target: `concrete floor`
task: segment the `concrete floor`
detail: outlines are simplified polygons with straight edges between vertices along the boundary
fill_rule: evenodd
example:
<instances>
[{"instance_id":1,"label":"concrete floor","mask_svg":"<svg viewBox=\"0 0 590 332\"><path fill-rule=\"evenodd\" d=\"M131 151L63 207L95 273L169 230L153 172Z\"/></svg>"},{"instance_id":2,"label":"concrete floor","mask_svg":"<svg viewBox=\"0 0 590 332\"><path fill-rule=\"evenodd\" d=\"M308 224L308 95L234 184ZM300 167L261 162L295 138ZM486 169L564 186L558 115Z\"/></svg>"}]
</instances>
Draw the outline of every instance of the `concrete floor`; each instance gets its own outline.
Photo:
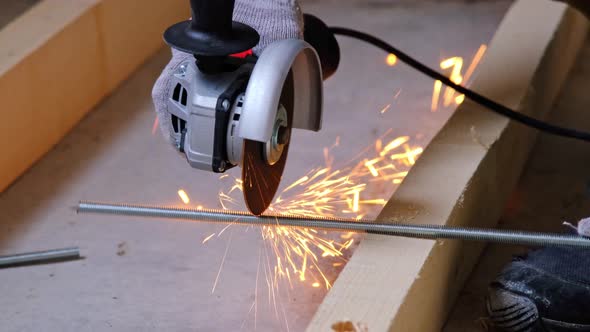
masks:
<instances>
[{"instance_id":1,"label":"concrete floor","mask_svg":"<svg viewBox=\"0 0 590 332\"><path fill-rule=\"evenodd\" d=\"M5 270L0 273L0 317L3 331L84 331L88 330L141 331L171 330L176 331L251 331L303 330L325 294L325 290L295 283L293 289L283 288L275 311L259 266L263 243L258 230L232 227L203 246L202 240L213 232L219 233L222 227L212 225L118 217L76 215L72 208L80 199L167 204L178 204L177 189L182 187L190 194L193 204L219 208L218 191L229 186L214 175L190 169L184 160L159 137L151 134L153 115L150 97L151 86L170 55L164 50L151 60L94 111L50 153L0 196L0 253L8 253L79 245L86 259L82 261ZM323 163L323 149L340 137L340 147L334 150L336 165L350 159L390 128L394 135L410 135L415 144L426 144L450 114L451 109L430 113L432 81L404 66L385 67L383 53L352 40L342 39L343 56L340 71L325 84L325 123L321 134L295 132L283 184L288 184ZM488 3L438 3L397 6L390 4L345 2L308 4L304 9L325 19L331 25L349 26L372 32L432 65L449 56L462 56L469 59L481 44L490 39L509 2L499 1ZM326 265L329 278L336 278L338 270ZM391 108L384 114L378 112L391 102ZM225 252L226 258L218 278L218 271ZM256 301L256 310L250 310Z\"/></svg>"},{"instance_id":2,"label":"concrete floor","mask_svg":"<svg viewBox=\"0 0 590 332\"><path fill-rule=\"evenodd\" d=\"M590 216L590 147L588 143L541 134L525 169L500 222L500 227L506 229L517 229L550 232L566 232L571 231L561 224L565 221L576 224L578 220ZM527 249L519 247L502 245L490 245L484 253L462 292L444 330L446 332L473 331L488 331L484 304L488 284L514 256L526 253ZM558 99L547 121L571 128L590 131L590 123L588 86L590 85L590 39L589 38ZM590 275L590 267L587 268Z\"/></svg>"}]
</instances>

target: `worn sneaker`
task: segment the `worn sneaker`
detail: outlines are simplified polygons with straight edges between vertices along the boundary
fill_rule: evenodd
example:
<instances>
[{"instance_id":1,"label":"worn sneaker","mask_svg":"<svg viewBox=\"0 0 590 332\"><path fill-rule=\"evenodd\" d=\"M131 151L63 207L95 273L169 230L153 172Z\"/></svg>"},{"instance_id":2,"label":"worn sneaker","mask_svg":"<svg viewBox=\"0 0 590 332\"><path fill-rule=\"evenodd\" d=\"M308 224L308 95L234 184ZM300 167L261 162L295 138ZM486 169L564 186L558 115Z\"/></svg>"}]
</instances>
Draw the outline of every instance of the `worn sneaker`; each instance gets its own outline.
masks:
<instances>
[{"instance_id":1,"label":"worn sneaker","mask_svg":"<svg viewBox=\"0 0 590 332\"><path fill-rule=\"evenodd\" d=\"M533 332L590 331L590 250L571 248L544 248L532 252L525 256L517 258L507 266L490 286L487 307L491 321L500 331L517 332Z\"/></svg>"}]
</instances>

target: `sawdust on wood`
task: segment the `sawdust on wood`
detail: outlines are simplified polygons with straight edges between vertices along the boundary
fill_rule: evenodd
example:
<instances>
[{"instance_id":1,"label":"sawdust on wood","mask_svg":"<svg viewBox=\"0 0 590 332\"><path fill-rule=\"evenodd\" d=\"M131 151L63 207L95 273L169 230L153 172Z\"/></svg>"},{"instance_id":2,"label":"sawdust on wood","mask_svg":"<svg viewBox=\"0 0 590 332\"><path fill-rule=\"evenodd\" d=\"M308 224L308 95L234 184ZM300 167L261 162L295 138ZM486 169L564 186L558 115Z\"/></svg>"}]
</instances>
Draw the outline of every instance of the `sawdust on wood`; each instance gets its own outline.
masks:
<instances>
[{"instance_id":1,"label":"sawdust on wood","mask_svg":"<svg viewBox=\"0 0 590 332\"><path fill-rule=\"evenodd\" d=\"M333 332L368 332L368 328L365 324L358 322L360 323L354 323L350 321L339 321L341 322L333 323L332 328Z\"/></svg>"},{"instance_id":2,"label":"sawdust on wood","mask_svg":"<svg viewBox=\"0 0 590 332\"><path fill-rule=\"evenodd\" d=\"M476 126L471 126L470 131L473 142L483 147L487 150L489 150L490 146L490 145L485 143L481 141L481 137L478 133L475 127Z\"/></svg>"}]
</instances>

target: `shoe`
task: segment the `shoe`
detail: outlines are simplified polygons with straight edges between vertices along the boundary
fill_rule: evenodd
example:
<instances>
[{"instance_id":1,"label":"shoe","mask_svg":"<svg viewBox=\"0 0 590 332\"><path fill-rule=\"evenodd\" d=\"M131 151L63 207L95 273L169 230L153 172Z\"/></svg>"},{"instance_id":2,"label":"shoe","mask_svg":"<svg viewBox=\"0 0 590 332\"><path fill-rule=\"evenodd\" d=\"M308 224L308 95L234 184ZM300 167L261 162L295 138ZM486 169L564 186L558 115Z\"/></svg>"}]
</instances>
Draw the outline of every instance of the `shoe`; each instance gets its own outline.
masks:
<instances>
[{"instance_id":1,"label":"shoe","mask_svg":"<svg viewBox=\"0 0 590 332\"><path fill-rule=\"evenodd\" d=\"M490 286L487 301L487 308L492 324L501 331L514 332L535 332L590 331L590 250L586 249L549 247L530 252L527 256L517 258L507 266Z\"/></svg>"}]
</instances>

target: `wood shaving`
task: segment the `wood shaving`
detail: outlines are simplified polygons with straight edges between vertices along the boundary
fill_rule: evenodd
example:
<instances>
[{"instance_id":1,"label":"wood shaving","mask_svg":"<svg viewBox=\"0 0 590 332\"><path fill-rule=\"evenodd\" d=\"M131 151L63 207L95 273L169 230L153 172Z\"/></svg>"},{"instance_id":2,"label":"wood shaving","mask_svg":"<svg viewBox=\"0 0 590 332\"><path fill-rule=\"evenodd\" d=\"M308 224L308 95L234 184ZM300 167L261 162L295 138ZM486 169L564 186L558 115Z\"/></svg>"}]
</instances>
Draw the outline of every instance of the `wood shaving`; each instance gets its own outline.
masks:
<instances>
[{"instance_id":1,"label":"wood shaving","mask_svg":"<svg viewBox=\"0 0 590 332\"><path fill-rule=\"evenodd\" d=\"M332 326L332 330L335 332L369 332L368 328L365 324L358 322L360 323L354 323L350 321L343 321L335 323Z\"/></svg>"},{"instance_id":2,"label":"wood shaving","mask_svg":"<svg viewBox=\"0 0 590 332\"><path fill-rule=\"evenodd\" d=\"M477 132L475 126L471 126L470 131L473 142L474 142L485 148L487 150L489 150L490 146L489 144L486 144L481 141L481 137Z\"/></svg>"}]
</instances>

